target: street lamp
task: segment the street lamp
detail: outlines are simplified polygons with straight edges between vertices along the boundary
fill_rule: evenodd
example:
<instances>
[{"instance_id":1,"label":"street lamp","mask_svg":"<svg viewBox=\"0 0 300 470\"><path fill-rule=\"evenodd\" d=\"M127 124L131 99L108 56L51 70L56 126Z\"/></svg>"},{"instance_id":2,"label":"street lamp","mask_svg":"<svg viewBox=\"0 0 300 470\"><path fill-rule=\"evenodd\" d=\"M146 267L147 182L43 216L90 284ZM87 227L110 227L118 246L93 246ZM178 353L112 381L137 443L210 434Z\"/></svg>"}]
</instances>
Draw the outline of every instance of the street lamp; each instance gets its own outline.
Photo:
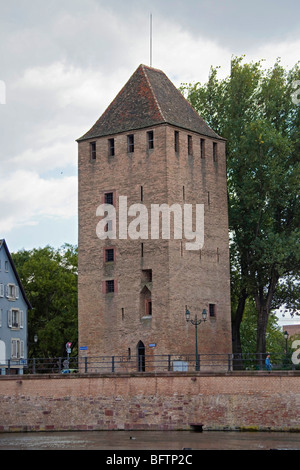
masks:
<instances>
[{"instance_id":1,"label":"street lamp","mask_svg":"<svg viewBox=\"0 0 300 470\"><path fill-rule=\"evenodd\" d=\"M185 313L186 317L186 322L189 322L195 326L195 345L196 353L195 351L196 359L196 371L198 371L200 369L199 364L198 349L197 332L197 327L203 322L201 321L205 322L207 319L207 313L206 309L203 309L202 314L202 319L197 320L197 315L196 313L194 319L191 319L190 316L190 312L187 308L187 305Z\"/></svg>"},{"instance_id":2,"label":"street lamp","mask_svg":"<svg viewBox=\"0 0 300 470\"><path fill-rule=\"evenodd\" d=\"M289 336L288 331L284 331L284 337L286 341L286 363L288 363L288 340Z\"/></svg>"}]
</instances>

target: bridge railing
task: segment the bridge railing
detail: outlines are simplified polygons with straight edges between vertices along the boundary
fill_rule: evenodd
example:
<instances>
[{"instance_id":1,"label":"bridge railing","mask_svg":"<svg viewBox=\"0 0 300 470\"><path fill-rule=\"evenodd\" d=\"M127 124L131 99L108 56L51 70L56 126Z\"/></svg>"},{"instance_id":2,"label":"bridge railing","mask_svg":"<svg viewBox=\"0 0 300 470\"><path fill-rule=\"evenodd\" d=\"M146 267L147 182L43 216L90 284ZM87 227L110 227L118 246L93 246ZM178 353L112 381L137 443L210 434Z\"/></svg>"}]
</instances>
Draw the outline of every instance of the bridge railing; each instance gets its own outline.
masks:
<instances>
[{"instance_id":1,"label":"bridge railing","mask_svg":"<svg viewBox=\"0 0 300 470\"><path fill-rule=\"evenodd\" d=\"M193 371L210 372L228 372L236 370L267 370L265 362L266 354L254 354L250 353L242 354L233 354L210 354L184 355L171 354L163 355L111 356L90 356L47 358L12 359L0 362L0 369L1 375L11 375L16 373L31 374L80 373L104 373L153 372L189 372ZM294 370L300 367L292 363L290 355L284 354L272 354L271 358L272 370Z\"/></svg>"}]
</instances>

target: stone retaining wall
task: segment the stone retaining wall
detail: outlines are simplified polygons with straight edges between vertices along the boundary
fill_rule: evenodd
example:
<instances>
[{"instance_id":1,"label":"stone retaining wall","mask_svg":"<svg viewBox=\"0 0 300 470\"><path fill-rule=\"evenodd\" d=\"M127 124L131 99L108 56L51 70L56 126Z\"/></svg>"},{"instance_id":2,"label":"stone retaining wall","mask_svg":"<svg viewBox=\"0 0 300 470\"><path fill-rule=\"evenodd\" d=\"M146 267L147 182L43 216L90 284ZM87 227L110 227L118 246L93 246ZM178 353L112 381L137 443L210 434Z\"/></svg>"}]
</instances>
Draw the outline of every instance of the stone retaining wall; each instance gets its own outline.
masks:
<instances>
[{"instance_id":1,"label":"stone retaining wall","mask_svg":"<svg viewBox=\"0 0 300 470\"><path fill-rule=\"evenodd\" d=\"M223 429L234 430L239 429L300 431L300 373L296 371L288 372L236 372L217 374L168 373L164 374L136 373L137 374L77 375L1 376L0 381L0 432L27 431L98 430L181 430L189 429L192 423L203 424L204 429Z\"/></svg>"}]
</instances>

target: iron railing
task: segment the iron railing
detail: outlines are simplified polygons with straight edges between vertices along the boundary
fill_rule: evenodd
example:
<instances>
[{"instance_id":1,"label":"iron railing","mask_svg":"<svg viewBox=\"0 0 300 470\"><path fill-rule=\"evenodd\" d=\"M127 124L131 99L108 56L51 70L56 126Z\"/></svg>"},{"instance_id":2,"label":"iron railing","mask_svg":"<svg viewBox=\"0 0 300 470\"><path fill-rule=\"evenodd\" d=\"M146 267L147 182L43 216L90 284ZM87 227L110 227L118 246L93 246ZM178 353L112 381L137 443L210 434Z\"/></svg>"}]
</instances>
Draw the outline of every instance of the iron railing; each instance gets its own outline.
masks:
<instances>
[{"instance_id":1,"label":"iron railing","mask_svg":"<svg viewBox=\"0 0 300 470\"><path fill-rule=\"evenodd\" d=\"M62 358L36 358L1 361L0 366L1 375L9 375L17 373L34 374L77 373L104 373L149 372L190 372L194 371L209 372L228 372L236 370L266 370L265 362L266 354L256 354L249 353L245 354L199 354L197 360L195 355L177 355L173 354L165 355L112 356L103 356L95 357L89 356ZM290 355L284 354L271 354L272 370L294 370L300 367L292 363Z\"/></svg>"}]
</instances>

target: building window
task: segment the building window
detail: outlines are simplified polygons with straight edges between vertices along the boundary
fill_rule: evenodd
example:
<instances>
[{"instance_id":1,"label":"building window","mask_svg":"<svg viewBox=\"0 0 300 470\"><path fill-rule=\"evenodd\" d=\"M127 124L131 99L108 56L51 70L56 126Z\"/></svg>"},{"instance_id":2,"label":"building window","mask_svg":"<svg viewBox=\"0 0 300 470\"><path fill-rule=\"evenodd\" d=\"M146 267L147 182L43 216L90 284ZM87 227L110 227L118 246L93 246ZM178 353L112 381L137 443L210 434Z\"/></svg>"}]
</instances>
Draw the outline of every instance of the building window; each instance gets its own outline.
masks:
<instances>
[{"instance_id":1,"label":"building window","mask_svg":"<svg viewBox=\"0 0 300 470\"><path fill-rule=\"evenodd\" d=\"M147 131L147 135L148 149L150 150L154 148L154 133L153 131L149 131L148 133Z\"/></svg>"},{"instance_id":2,"label":"building window","mask_svg":"<svg viewBox=\"0 0 300 470\"><path fill-rule=\"evenodd\" d=\"M209 304L209 316L212 317L216 317L216 305L214 304Z\"/></svg>"},{"instance_id":3,"label":"building window","mask_svg":"<svg viewBox=\"0 0 300 470\"><path fill-rule=\"evenodd\" d=\"M150 299L146 299L145 304L145 315L148 316L152 316L152 300Z\"/></svg>"},{"instance_id":4,"label":"building window","mask_svg":"<svg viewBox=\"0 0 300 470\"><path fill-rule=\"evenodd\" d=\"M127 136L128 148L128 153L133 153L134 151L134 135L132 134Z\"/></svg>"},{"instance_id":5,"label":"building window","mask_svg":"<svg viewBox=\"0 0 300 470\"><path fill-rule=\"evenodd\" d=\"M201 138L200 141L200 153L201 159L204 159L205 157L205 139Z\"/></svg>"},{"instance_id":6,"label":"building window","mask_svg":"<svg viewBox=\"0 0 300 470\"><path fill-rule=\"evenodd\" d=\"M115 249L113 248L105 248L104 251L104 259L106 263L110 262L114 262L115 260Z\"/></svg>"},{"instance_id":7,"label":"building window","mask_svg":"<svg viewBox=\"0 0 300 470\"><path fill-rule=\"evenodd\" d=\"M23 328L23 311L18 309L12 309L8 311L8 327L11 328Z\"/></svg>"},{"instance_id":8,"label":"building window","mask_svg":"<svg viewBox=\"0 0 300 470\"><path fill-rule=\"evenodd\" d=\"M96 142L91 142L90 145L90 159L91 161L95 161L96 159Z\"/></svg>"},{"instance_id":9,"label":"building window","mask_svg":"<svg viewBox=\"0 0 300 470\"><path fill-rule=\"evenodd\" d=\"M104 232L112 232L113 230L113 222L112 220L108 220L105 226L104 227Z\"/></svg>"},{"instance_id":10,"label":"building window","mask_svg":"<svg viewBox=\"0 0 300 470\"><path fill-rule=\"evenodd\" d=\"M104 203L107 204L113 205L114 203L114 196L113 192L108 192L104 194Z\"/></svg>"},{"instance_id":11,"label":"building window","mask_svg":"<svg viewBox=\"0 0 300 470\"><path fill-rule=\"evenodd\" d=\"M218 154L217 143L213 142L213 161L216 162L217 162L218 156Z\"/></svg>"},{"instance_id":12,"label":"building window","mask_svg":"<svg viewBox=\"0 0 300 470\"><path fill-rule=\"evenodd\" d=\"M193 154L192 136L190 135L188 135L188 155L192 156Z\"/></svg>"},{"instance_id":13,"label":"building window","mask_svg":"<svg viewBox=\"0 0 300 470\"><path fill-rule=\"evenodd\" d=\"M110 156L114 156L115 154L115 147L114 138L110 138L112 139L108 139L108 155Z\"/></svg>"},{"instance_id":14,"label":"building window","mask_svg":"<svg viewBox=\"0 0 300 470\"><path fill-rule=\"evenodd\" d=\"M142 281L143 283L147 283L152 282L152 269L145 269L147 270L142 270Z\"/></svg>"},{"instance_id":15,"label":"building window","mask_svg":"<svg viewBox=\"0 0 300 470\"><path fill-rule=\"evenodd\" d=\"M4 284L0 284L0 297L4 297Z\"/></svg>"},{"instance_id":16,"label":"building window","mask_svg":"<svg viewBox=\"0 0 300 470\"><path fill-rule=\"evenodd\" d=\"M2 320L3 310L4 309L0 308L0 327L2 327Z\"/></svg>"},{"instance_id":17,"label":"building window","mask_svg":"<svg viewBox=\"0 0 300 470\"><path fill-rule=\"evenodd\" d=\"M174 148L176 153L179 153L179 133L178 131L174 131Z\"/></svg>"},{"instance_id":18,"label":"building window","mask_svg":"<svg viewBox=\"0 0 300 470\"><path fill-rule=\"evenodd\" d=\"M24 341L18 340L20 339L11 339L11 359L17 359L24 358Z\"/></svg>"},{"instance_id":19,"label":"building window","mask_svg":"<svg viewBox=\"0 0 300 470\"><path fill-rule=\"evenodd\" d=\"M8 268L9 264L8 266L8 261L5 261L5 271L8 272Z\"/></svg>"},{"instance_id":20,"label":"building window","mask_svg":"<svg viewBox=\"0 0 300 470\"><path fill-rule=\"evenodd\" d=\"M113 280L107 280L106 282L105 280L106 286L106 293L114 293L115 291L115 281Z\"/></svg>"},{"instance_id":21,"label":"building window","mask_svg":"<svg viewBox=\"0 0 300 470\"><path fill-rule=\"evenodd\" d=\"M13 284L8 284L6 287L6 297L11 300L15 300L19 298L19 290L18 286L17 286Z\"/></svg>"}]
</instances>

